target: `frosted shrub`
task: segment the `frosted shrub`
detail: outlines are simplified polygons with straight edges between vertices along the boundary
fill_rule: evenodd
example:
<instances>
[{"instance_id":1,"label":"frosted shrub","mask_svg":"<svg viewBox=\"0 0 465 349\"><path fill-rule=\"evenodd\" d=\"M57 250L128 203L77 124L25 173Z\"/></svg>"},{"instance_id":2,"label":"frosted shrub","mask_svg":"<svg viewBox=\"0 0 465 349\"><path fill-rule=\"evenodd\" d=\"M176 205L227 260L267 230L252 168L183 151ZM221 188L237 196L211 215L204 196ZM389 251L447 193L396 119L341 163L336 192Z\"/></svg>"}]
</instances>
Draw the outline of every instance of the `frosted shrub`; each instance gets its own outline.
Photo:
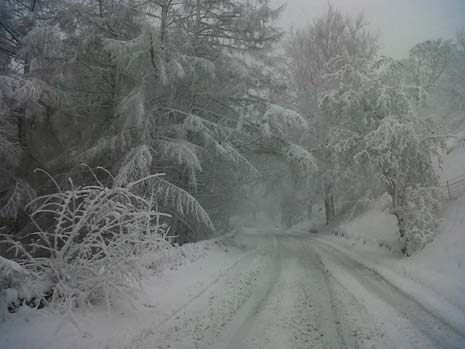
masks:
<instances>
[{"instance_id":1,"label":"frosted shrub","mask_svg":"<svg viewBox=\"0 0 465 349\"><path fill-rule=\"evenodd\" d=\"M434 234L439 222L440 207L439 194L437 188L424 187L408 188L406 199L407 204L399 212L402 219L404 234L402 240L406 255L410 255L421 249L434 238Z\"/></svg>"},{"instance_id":2,"label":"frosted shrub","mask_svg":"<svg viewBox=\"0 0 465 349\"><path fill-rule=\"evenodd\" d=\"M35 229L30 238L32 242L26 246L12 241L19 252L27 257L26 267L44 277L50 283L50 300L52 304L64 305L69 309L76 306L86 306L103 299L110 307L112 297L126 294L132 291L140 285L141 269L140 257L149 252L155 253L169 245L166 235L169 229L161 221L162 217L169 216L154 209L154 197L147 199L135 193L133 189L143 184L144 180L155 176L151 176L123 187L116 186L108 187L100 182L96 185L77 187L72 184L69 190L39 197L30 202L29 207L35 207L31 216ZM49 217L52 224L42 224L44 216Z\"/></svg>"},{"instance_id":3,"label":"frosted shrub","mask_svg":"<svg viewBox=\"0 0 465 349\"><path fill-rule=\"evenodd\" d=\"M34 274L30 273L17 263L0 256L0 322L5 320L9 307L13 307L18 306L24 301L28 302L32 304L34 299L36 299L41 290L41 285L36 278Z\"/></svg>"}]
</instances>

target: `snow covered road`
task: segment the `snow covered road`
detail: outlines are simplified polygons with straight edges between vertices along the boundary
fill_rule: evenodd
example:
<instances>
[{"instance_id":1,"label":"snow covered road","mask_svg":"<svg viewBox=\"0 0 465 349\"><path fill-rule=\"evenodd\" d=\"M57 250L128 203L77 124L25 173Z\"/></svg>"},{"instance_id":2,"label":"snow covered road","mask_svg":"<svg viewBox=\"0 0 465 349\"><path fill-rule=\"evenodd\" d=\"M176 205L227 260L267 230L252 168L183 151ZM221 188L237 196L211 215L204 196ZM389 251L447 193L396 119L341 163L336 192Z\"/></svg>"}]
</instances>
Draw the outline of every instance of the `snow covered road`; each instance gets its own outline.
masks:
<instances>
[{"instance_id":1,"label":"snow covered road","mask_svg":"<svg viewBox=\"0 0 465 349\"><path fill-rule=\"evenodd\" d=\"M375 272L317 237L284 235L276 232L272 234L242 234L235 239L239 243L251 250L223 275L212 282L209 287L157 327L141 332L127 348L465 348L465 318L462 328L448 324L447 320L435 315L415 300L415 295L407 295Z\"/></svg>"}]
</instances>

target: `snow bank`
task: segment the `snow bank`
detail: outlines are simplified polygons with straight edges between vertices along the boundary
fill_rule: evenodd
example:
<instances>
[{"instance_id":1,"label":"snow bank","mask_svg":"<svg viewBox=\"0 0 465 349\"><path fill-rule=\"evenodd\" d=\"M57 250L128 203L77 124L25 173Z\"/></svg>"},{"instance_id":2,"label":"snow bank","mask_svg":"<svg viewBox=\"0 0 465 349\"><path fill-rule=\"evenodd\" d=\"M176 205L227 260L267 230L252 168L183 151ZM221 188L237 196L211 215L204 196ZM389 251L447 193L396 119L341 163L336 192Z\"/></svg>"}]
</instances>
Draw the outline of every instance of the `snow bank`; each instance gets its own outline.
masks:
<instances>
[{"instance_id":1,"label":"snow bank","mask_svg":"<svg viewBox=\"0 0 465 349\"><path fill-rule=\"evenodd\" d=\"M425 275L425 279L432 278L442 282L432 282L432 284L451 284L465 287L465 180L462 188L455 186L455 190L463 190L454 196L459 198L446 203L443 216L443 222L439 228L434 241L410 258L402 259L401 263L404 270L411 269L411 273L417 275ZM387 213L387 200L380 200L379 202L372 204L369 210L354 219L341 223L338 228L334 230L333 234L339 237L343 236L346 240L339 240L342 244L353 247L362 246L365 253L381 256L387 252L398 253L399 243L399 237L395 217ZM441 173L441 181L445 182L454 178L465 177L465 145L458 145L444 160Z\"/></svg>"},{"instance_id":2,"label":"snow bank","mask_svg":"<svg viewBox=\"0 0 465 349\"><path fill-rule=\"evenodd\" d=\"M0 321L5 320L8 310L8 304L15 302L19 297L19 293L23 286L25 278L27 280L28 273L18 264L10 260L4 258L0 256Z\"/></svg>"},{"instance_id":3,"label":"snow bank","mask_svg":"<svg viewBox=\"0 0 465 349\"><path fill-rule=\"evenodd\" d=\"M445 181L449 180L450 181L454 179L465 175L465 143L461 143L452 151L451 151L445 159L442 165L441 177L441 181L445 182Z\"/></svg>"},{"instance_id":4,"label":"snow bank","mask_svg":"<svg viewBox=\"0 0 465 349\"><path fill-rule=\"evenodd\" d=\"M459 132L452 137L448 138L446 141L446 150L448 154L455 150L457 148L464 144L465 136L465 130L463 130Z\"/></svg>"},{"instance_id":5,"label":"snow bank","mask_svg":"<svg viewBox=\"0 0 465 349\"><path fill-rule=\"evenodd\" d=\"M411 258L405 259L402 263L407 272L425 281L432 287L451 296L449 298L461 301L465 310L465 194L465 180L463 184L454 186L456 192L454 193L457 199L447 202L444 211L442 223L433 242L429 244L422 250ZM443 181L465 176L465 145L460 145L453 150L446 158L444 162L441 177ZM454 294L455 290L461 290L461 295Z\"/></svg>"},{"instance_id":6,"label":"snow bank","mask_svg":"<svg viewBox=\"0 0 465 349\"><path fill-rule=\"evenodd\" d=\"M389 213L388 207L390 203L388 197L382 197L379 201L370 203L367 210L355 218L351 217L347 218L329 231L335 236L348 240L353 245L360 245L368 247L376 248L380 247L396 254L401 250L396 217Z\"/></svg>"},{"instance_id":7,"label":"snow bank","mask_svg":"<svg viewBox=\"0 0 465 349\"><path fill-rule=\"evenodd\" d=\"M423 249L411 257L403 257L393 248L398 240L398 234L395 223L395 217L390 216L375 208L368 211L350 222L341 224L340 228L331 235L320 237L325 241L342 250L361 263L376 271L387 280L406 293L412 295L422 304L436 314L453 322L457 325L465 323L465 196L461 196L458 200L449 202L445 209L444 220L434 240Z\"/></svg>"},{"instance_id":8,"label":"snow bank","mask_svg":"<svg viewBox=\"0 0 465 349\"><path fill-rule=\"evenodd\" d=\"M0 256L0 322L4 321L8 315L8 306L18 306L23 302L30 302L35 298L39 297L43 292L46 286L43 284L38 282L31 273L27 271L17 263L13 261Z\"/></svg>"},{"instance_id":9,"label":"snow bank","mask_svg":"<svg viewBox=\"0 0 465 349\"><path fill-rule=\"evenodd\" d=\"M379 251L376 252L359 246L348 246L341 243L333 238L323 240L334 248L375 272L382 278L416 302L432 314L441 319L459 331L463 331L463 325L465 322L465 288L448 275L441 276L436 273L426 269L414 258L400 260Z\"/></svg>"},{"instance_id":10,"label":"snow bank","mask_svg":"<svg viewBox=\"0 0 465 349\"><path fill-rule=\"evenodd\" d=\"M375 246L384 247L388 248L389 250L398 251L399 249L399 239L397 225L395 216L375 209L371 209L352 221L341 225L341 232L346 238L354 240L364 245L367 244ZM338 234L337 230L335 233Z\"/></svg>"},{"instance_id":11,"label":"snow bank","mask_svg":"<svg viewBox=\"0 0 465 349\"><path fill-rule=\"evenodd\" d=\"M462 287L463 289L462 297L464 302L464 310L465 308L465 195L458 199L449 203L445 213L445 218L438 234L434 241L428 245L411 259L406 260L406 264L410 269L418 265L425 269L428 274L434 274L436 281L431 284L440 284L446 286L449 284Z\"/></svg>"},{"instance_id":12,"label":"snow bank","mask_svg":"<svg viewBox=\"0 0 465 349\"><path fill-rule=\"evenodd\" d=\"M111 314L103 303L89 312L77 311L73 313L61 314L53 313L46 308L37 310L22 306L17 313L9 314L6 322L0 324L0 347L5 348L49 349L60 348L121 348L126 346L143 330L163 322L214 280L223 274L245 254L241 249L224 244L227 238L219 238L192 244L186 244L170 251L161 258L148 260L155 269L148 269L142 281L143 291L139 294L134 294L132 299L120 299L112 305Z\"/></svg>"}]
</instances>

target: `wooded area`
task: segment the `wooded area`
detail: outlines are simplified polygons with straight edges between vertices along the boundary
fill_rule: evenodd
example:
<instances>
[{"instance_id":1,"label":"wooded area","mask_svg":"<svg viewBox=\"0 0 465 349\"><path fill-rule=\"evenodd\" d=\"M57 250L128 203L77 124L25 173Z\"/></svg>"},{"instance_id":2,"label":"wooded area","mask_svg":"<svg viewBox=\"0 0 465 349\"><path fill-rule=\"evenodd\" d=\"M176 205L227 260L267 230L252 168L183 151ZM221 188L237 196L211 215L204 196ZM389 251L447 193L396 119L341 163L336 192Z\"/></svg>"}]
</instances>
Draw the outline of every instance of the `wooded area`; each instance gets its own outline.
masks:
<instances>
[{"instance_id":1,"label":"wooded area","mask_svg":"<svg viewBox=\"0 0 465 349\"><path fill-rule=\"evenodd\" d=\"M407 254L421 248L429 241L437 225L440 202L436 169L446 139L456 123L463 122L465 87L465 33L458 34L456 41L432 40L413 46L407 59L398 60L380 55L376 36L369 32L365 17L349 17L330 6L325 14L301 29L285 33L275 25L282 8L272 8L268 0L148 0L4 0L0 6L0 159L0 220L5 237L30 243L29 233L57 231L75 223L69 214L58 214L75 198L77 207L99 196L99 190L124 191L144 200L144 212L154 210L177 242L195 241L229 230L231 219L251 211L260 196L280 200L283 223L289 226L311 212L314 205L322 201L328 224L339 213L365 200L387 193L392 199L392 212L398 218L400 236ZM103 226L92 223L87 229L77 228L81 237ZM39 203L56 203L45 210ZM76 193L67 198L59 196L70 191Z\"/></svg>"}]
</instances>

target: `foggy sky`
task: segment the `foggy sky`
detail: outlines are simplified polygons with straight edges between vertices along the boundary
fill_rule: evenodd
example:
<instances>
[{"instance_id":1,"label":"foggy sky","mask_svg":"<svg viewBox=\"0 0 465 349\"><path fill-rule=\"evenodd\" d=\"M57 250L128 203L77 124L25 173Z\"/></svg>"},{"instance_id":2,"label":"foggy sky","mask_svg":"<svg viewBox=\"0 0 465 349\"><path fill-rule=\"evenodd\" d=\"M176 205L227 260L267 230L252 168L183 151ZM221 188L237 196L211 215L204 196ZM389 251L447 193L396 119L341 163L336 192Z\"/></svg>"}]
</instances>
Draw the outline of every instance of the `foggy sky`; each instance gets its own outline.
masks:
<instances>
[{"instance_id":1,"label":"foggy sky","mask_svg":"<svg viewBox=\"0 0 465 349\"><path fill-rule=\"evenodd\" d=\"M330 0L333 5L344 12L356 15L363 11L373 31L379 34L381 53L399 58L406 56L410 47L419 42L430 39L455 37L457 30L465 28L465 0ZM280 20L280 25L285 28L300 27L327 10L328 0L272 0L274 5L287 4Z\"/></svg>"}]
</instances>

